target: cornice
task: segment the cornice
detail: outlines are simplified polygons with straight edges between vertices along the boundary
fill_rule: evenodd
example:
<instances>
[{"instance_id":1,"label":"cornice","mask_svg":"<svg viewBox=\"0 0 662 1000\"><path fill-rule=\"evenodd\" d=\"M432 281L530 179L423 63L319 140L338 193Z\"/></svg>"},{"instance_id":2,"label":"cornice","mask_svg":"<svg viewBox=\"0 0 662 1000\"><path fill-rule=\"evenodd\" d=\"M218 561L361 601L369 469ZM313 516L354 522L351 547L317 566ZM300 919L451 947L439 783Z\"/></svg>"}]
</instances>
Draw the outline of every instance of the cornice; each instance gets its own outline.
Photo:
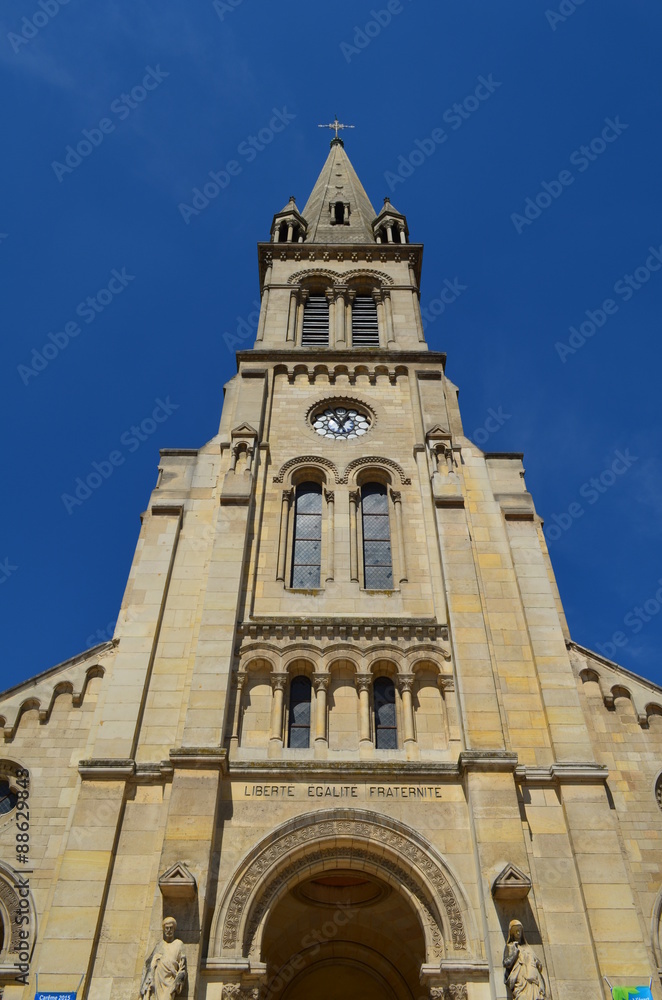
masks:
<instances>
[{"instance_id":1,"label":"cornice","mask_svg":"<svg viewBox=\"0 0 662 1000\"><path fill-rule=\"evenodd\" d=\"M339 350L328 348L293 348L289 350L268 348L255 348L236 352L238 369L242 363L255 362L262 364L270 361L275 363L284 361L311 362L317 364L321 362L345 362L364 363L368 361L375 363L408 363L446 366L446 352L410 350L388 350L369 348L364 349L358 348Z\"/></svg>"},{"instance_id":2,"label":"cornice","mask_svg":"<svg viewBox=\"0 0 662 1000\"><path fill-rule=\"evenodd\" d=\"M171 779L175 769L201 769L225 771L227 767L227 750L219 747L180 747L169 750L169 759L155 762L137 762L132 758L93 758L81 760L77 767L82 780L107 781L131 781L137 783L156 783Z\"/></svg>"},{"instance_id":3,"label":"cornice","mask_svg":"<svg viewBox=\"0 0 662 1000\"><path fill-rule=\"evenodd\" d=\"M482 751L468 750L460 753L458 760L458 765L462 774L470 772L515 772L518 760L517 754L512 752L500 750L488 750Z\"/></svg>"},{"instance_id":4,"label":"cornice","mask_svg":"<svg viewBox=\"0 0 662 1000\"><path fill-rule=\"evenodd\" d=\"M336 762L315 760L271 761L230 761L227 774L229 778L271 781L277 778L295 781L301 778L320 778L327 781L336 782L354 777L363 779L388 780L398 784L405 784L407 780L422 779L438 781L458 781L460 773L457 763L394 760L390 761L340 761Z\"/></svg>"},{"instance_id":5,"label":"cornice","mask_svg":"<svg viewBox=\"0 0 662 1000\"><path fill-rule=\"evenodd\" d=\"M448 627L432 618L352 618L343 618L327 616L299 618L285 615L256 617L238 624L237 635L241 638L256 640L264 638L289 639L297 638L312 639L328 638L333 639L380 639L389 638L410 640L417 639L448 639Z\"/></svg>"},{"instance_id":6,"label":"cornice","mask_svg":"<svg viewBox=\"0 0 662 1000\"><path fill-rule=\"evenodd\" d=\"M548 766L519 765L515 770L515 778L520 784L537 785L564 784L603 784L608 778L609 772L607 766L594 762L555 762Z\"/></svg>"}]
</instances>

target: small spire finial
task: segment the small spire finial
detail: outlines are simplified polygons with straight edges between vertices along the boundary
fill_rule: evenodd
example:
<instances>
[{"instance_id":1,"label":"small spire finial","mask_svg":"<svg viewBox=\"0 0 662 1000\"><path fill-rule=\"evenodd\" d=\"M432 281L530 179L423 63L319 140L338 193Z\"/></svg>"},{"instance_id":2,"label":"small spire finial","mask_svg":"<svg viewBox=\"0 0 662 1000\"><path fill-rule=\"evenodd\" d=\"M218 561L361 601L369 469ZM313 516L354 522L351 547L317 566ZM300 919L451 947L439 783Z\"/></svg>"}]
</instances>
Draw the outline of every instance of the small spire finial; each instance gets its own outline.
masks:
<instances>
[{"instance_id":1,"label":"small spire finial","mask_svg":"<svg viewBox=\"0 0 662 1000\"><path fill-rule=\"evenodd\" d=\"M352 125L343 124L338 121L337 115L335 115L335 119L333 123L325 124L319 124L318 127L335 129L335 139L339 139L338 132L341 129L349 128L353 128L356 126Z\"/></svg>"}]
</instances>

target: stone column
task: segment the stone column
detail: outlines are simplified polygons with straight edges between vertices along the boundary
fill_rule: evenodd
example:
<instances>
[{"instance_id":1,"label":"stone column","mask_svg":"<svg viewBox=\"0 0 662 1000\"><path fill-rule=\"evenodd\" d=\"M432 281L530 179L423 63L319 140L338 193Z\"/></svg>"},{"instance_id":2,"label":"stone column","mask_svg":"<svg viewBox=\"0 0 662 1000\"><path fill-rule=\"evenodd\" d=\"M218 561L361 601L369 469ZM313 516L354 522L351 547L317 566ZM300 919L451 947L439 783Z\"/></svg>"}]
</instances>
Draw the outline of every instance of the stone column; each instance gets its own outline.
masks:
<instances>
[{"instance_id":1,"label":"stone column","mask_svg":"<svg viewBox=\"0 0 662 1000\"><path fill-rule=\"evenodd\" d=\"M420 303L419 290L416 283L416 278L413 266L410 262L409 271L412 294L412 303L414 311L414 316L417 332L419 342L425 343L425 335L423 329L420 311Z\"/></svg>"},{"instance_id":2,"label":"stone column","mask_svg":"<svg viewBox=\"0 0 662 1000\"><path fill-rule=\"evenodd\" d=\"M327 692L330 678L328 673L314 673L313 678L316 696L315 721L315 746L328 746L327 725Z\"/></svg>"},{"instance_id":3,"label":"stone column","mask_svg":"<svg viewBox=\"0 0 662 1000\"><path fill-rule=\"evenodd\" d=\"M389 343L390 339L388 333L388 328L386 319L386 315L384 303L384 298L381 288L377 287L372 289L372 296L376 304L378 327L381 343Z\"/></svg>"},{"instance_id":4,"label":"stone column","mask_svg":"<svg viewBox=\"0 0 662 1000\"><path fill-rule=\"evenodd\" d=\"M309 296L309 293L307 289L301 289L298 296L297 303L296 339L295 341L297 345L301 344L303 324L305 304Z\"/></svg>"},{"instance_id":5,"label":"stone column","mask_svg":"<svg viewBox=\"0 0 662 1000\"><path fill-rule=\"evenodd\" d=\"M235 678L235 699L232 732L230 743L231 750L237 749L239 745L241 717L241 704L243 691L247 675L245 671L239 671Z\"/></svg>"},{"instance_id":6,"label":"stone column","mask_svg":"<svg viewBox=\"0 0 662 1000\"><path fill-rule=\"evenodd\" d=\"M360 490L355 490L349 492L350 510L350 580L358 582L359 578L358 569L358 508L360 504Z\"/></svg>"},{"instance_id":7,"label":"stone column","mask_svg":"<svg viewBox=\"0 0 662 1000\"><path fill-rule=\"evenodd\" d=\"M408 582L403 527L401 496L401 492L392 490L390 492L392 501L394 505L395 517L395 531L398 551L399 571L399 583Z\"/></svg>"},{"instance_id":8,"label":"stone column","mask_svg":"<svg viewBox=\"0 0 662 1000\"><path fill-rule=\"evenodd\" d=\"M334 510L335 506L334 499L334 491L325 489L324 494L327 506L327 569L326 582L331 582L334 580L335 566L335 523Z\"/></svg>"},{"instance_id":9,"label":"stone column","mask_svg":"<svg viewBox=\"0 0 662 1000\"><path fill-rule=\"evenodd\" d=\"M404 743L414 743L415 739L414 720L412 694L412 690L414 678L414 674L400 674L395 678L401 695L403 712L404 732Z\"/></svg>"},{"instance_id":10,"label":"stone column","mask_svg":"<svg viewBox=\"0 0 662 1000\"><path fill-rule=\"evenodd\" d=\"M325 295L327 299L329 308L329 346L333 349L336 345L336 338L335 317L336 311L335 290L333 287L325 288Z\"/></svg>"},{"instance_id":11,"label":"stone column","mask_svg":"<svg viewBox=\"0 0 662 1000\"><path fill-rule=\"evenodd\" d=\"M293 239L293 232L294 226L293 221L288 221L287 228L287 243L291 243Z\"/></svg>"},{"instance_id":12,"label":"stone column","mask_svg":"<svg viewBox=\"0 0 662 1000\"><path fill-rule=\"evenodd\" d=\"M359 722L360 746L372 746L372 742L370 734L370 689L372 682L372 675L368 673L356 674L356 682L359 694Z\"/></svg>"},{"instance_id":13,"label":"stone column","mask_svg":"<svg viewBox=\"0 0 662 1000\"><path fill-rule=\"evenodd\" d=\"M338 349L342 349L346 347L346 324L345 322L347 286L338 285L335 287L336 295L335 318L335 345Z\"/></svg>"},{"instance_id":14,"label":"stone column","mask_svg":"<svg viewBox=\"0 0 662 1000\"><path fill-rule=\"evenodd\" d=\"M387 243L394 243L393 236L393 221L387 221L386 223Z\"/></svg>"},{"instance_id":15,"label":"stone column","mask_svg":"<svg viewBox=\"0 0 662 1000\"><path fill-rule=\"evenodd\" d=\"M404 223L400 222L399 221L398 226L399 239L402 244L406 243L406 236L405 227Z\"/></svg>"},{"instance_id":16,"label":"stone column","mask_svg":"<svg viewBox=\"0 0 662 1000\"><path fill-rule=\"evenodd\" d=\"M288 310L286 341L291 342L295 342L296 332L297 317L298 295L298 290L295 288L291 288Z\"/></svg>"},{"instance_id":17,"label":"stone column","mask_svg":"<svg viewBox=\"0 0 662 1000\"><path fill-rule=\"evenodd\" d=\"M391 294L390 289L384 287L383 291L386 322L386 334L388 346L396 346L395 339Z\"/></svg>"},{"instance_id":18,"label":"stone column","mask_svg":"<svg viewBox=\"0 0 662 1000\"><path fill-rule=\"evenodd\" d=\"M282 747L283 743L283 719L284 691L288 675L285 673L272 673L270 679L273 692L271 716L270 739L271 744Z\"/></svg>"},{"instance_id":19,"label":"stone column","mask_svg":"<svg viewBox=\"0 0 662 1000\"><path fill-rule=\"evenodd\" d=\"M347 291L345 298L346 303L345 316L345 325L347 346L350 346L352 334L352 313L354 300L357 294L355 290L351 289Z\"/></svg>"},{"instance_id":20,"label":"stone column","mask_svg":"<svg viewBox=\"0 0 662 1000\"><path fill-rule=\"evenodd\" d=\"M289 514L290 507L294 494L293 488L282 490L281 510L278 553L277 580L285 582L286 567Z\"/></svg>"},{"instance_id":21,"label":"stone column","mask_svg":"<svg viewBox=\"0 0 662 1000\"><path fill-rule=\"evenodd\" d=\"M272 272L272 265L269 261L265 274L263 285L263 291L256 341L262 341L264 334L269 295L269 289Z\"/></svg>"}]
</instances>

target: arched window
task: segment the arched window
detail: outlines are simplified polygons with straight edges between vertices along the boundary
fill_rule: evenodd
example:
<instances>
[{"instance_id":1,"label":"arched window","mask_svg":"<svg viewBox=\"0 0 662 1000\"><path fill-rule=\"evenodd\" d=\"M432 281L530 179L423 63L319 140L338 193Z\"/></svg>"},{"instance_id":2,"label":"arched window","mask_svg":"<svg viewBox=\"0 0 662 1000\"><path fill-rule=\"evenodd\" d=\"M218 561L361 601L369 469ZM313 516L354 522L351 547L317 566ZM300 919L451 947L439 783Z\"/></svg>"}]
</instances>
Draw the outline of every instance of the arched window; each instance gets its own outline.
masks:
<instances>
[{"instance_id":1,"label":"arched window","mask_svg":"<svg viewBox=\"0 0 662 1000\"><path fill-rule=\"evenodd\" d=\"M0 815L6 814L12 811L15 807L18 801L18 795L11 787L9 783L6 779L0 780Z\"/></svg>"},{"instance_id":2,"label":"arched window","mask_svg":"<svg viewBox=\"0 0 662 1000\"><path fill-rule=\"evenodd\" d=\"M329 340L329 305L325 295L312 294L307 297L304 307L302 338L302 346L328 346Z\"/></svg>"},{"instance_id":3,"label":"arched window","mask_svg":"<svg viewBox=\"0 0 662 1000\"><path fill-rule=\"evenodd\" d=\"M290 686L288 741L288 748L308 749L310 745L311 695L311 683L308 677L301 674L292 679Z\"/></svg>"},{"instance_id":4,"label":"arched window","mask_svg":"<svg viewBox=\"0 0 662 1000\"><path fill-rule=\"evenodd\" d=\"M312 589L320 587L321 552L322 490L320 484L313 482L300 483L296 490L293 547L291 583L292 588L301 589Z\"/></svg>"},{"instance_id":5,"label":"arched window","mask_svg":"<svg viewBox=\"0 0 662 1000\"><path fill-rule=\"evenodd\" d=\"M365 589L393 590L393 577L387 490L381 483L367 483L361 490L363 538L364 582Z\"/></svg>"},{"instance_id":6,"label":"arched window","mask_svg":"<svg viewBox=\"0 0 662 1000\"><path fill-rule=\"evenodd\" d=\"M380 677L375 679L373 687L375 730L375 745L377 749L397 749L397 732L395 698L395 689L393 681L387 677Z\"/></svg>"},{"instance_id":7,"label":"arched window","mask_svg":"<svg viewBox=\"0 0 662 1000\"><path fill-rule=\"evenodd\" d=\"M379 347L379 333L376 303L373 296L357 295L354 300L352 308L352 347Z\"/></svg>"}]
</instances>

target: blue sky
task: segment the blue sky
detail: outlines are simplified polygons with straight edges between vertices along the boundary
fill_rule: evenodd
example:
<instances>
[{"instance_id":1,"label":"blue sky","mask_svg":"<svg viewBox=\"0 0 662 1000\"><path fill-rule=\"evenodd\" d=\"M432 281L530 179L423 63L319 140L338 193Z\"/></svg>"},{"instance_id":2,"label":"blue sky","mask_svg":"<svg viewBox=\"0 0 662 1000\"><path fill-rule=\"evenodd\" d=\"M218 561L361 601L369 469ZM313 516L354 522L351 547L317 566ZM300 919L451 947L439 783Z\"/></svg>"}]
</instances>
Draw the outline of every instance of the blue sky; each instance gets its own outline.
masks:
<instances>
[{"instance_id":1,"label":"blue sky","mask_svg":"<svg viewBox=\"0 0 662 1000\"><path fill-rule=\"evenodd\" d=\"M139 531L139 516L156 481L159 447L197 447L217 431L224 382L235 372L232 335L249 328L258 290L255 246L292 192L302 207L327 154L330 135L316 126L337 116L356 125L345 146L376 208L386 193L407 216L412 240L425 242L422 296L430 348L448 352L448 375L458 384L466 432L489 451L524 451L528 485L548 531L550 550L573 637L662 684L662 485L659 386L662 235L660 142L662 9L652 0L549 0L393 0L383 3L240 0L126 0L96 4L75 0L14 0L3 9L0 36L4 141L0 259L3 281L2 391L4 471L0 595L4 639L0 687L10 686L111 635ZM238 164L223 190L194 216L180 208L232 159ZM79 505L62 500L96 468L103 482ZM448 281L461 293L440 313L440 294Z\"/></svg>"}]
</instances>

